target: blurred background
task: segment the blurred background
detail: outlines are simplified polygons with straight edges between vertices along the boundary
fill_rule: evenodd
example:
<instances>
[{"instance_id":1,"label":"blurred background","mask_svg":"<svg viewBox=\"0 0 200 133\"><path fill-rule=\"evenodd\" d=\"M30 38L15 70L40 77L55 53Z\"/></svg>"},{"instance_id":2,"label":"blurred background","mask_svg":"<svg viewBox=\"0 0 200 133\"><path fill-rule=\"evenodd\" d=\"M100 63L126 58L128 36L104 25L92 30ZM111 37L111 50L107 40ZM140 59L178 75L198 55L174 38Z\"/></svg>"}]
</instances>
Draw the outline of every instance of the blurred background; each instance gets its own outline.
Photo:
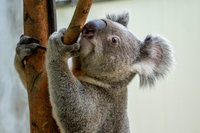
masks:
<instances>
[{"instance_id":1,"label":"blurred background","mask_svg":"<svg viewBox=\"0 0 200 133\"><path fill-rule=\"evenodd\" d=\"M105 0L96 0L91 9L88 20L99 18L104 18L107 13L120 13L124 11L129 11L131 14L130 22L128 27L136 36L142 40L150 33L155 34L159 34L166 37L170 41L174 48L176 63L174 68L164 80L159 80L154 88L148 88L140 89L138 75L129 86L128 105L128 110L131 129L132 133L200 133L200 76L200 58L199 54L200 44L199 40L200 32L200 0ZM0 7L0 76L0 133L29 133L29 117L27 95L26 91L23 87L14 68L13 62L15 51L15 47L20 35L23 33L23 13L22 0L0 0ZM68 26L75 8L76 1L68 0L57 0L57 19L58 29Z\"/></svg>"}]
</instances>

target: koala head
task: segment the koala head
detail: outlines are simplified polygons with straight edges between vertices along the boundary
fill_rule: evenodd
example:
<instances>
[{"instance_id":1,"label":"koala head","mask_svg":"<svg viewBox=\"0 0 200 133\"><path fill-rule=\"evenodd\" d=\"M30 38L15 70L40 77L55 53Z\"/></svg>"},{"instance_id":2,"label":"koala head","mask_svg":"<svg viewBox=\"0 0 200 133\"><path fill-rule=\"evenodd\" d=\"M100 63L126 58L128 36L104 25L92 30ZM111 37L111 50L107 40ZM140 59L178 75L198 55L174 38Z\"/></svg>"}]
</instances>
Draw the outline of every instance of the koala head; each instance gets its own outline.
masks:
<instances>
[{"instance_id":1,"label":"koala head","mask_svg":"<svg viewBox=\"0 0 200 133\"><path fill-rule=\"evenodd\" d=\"M87 75L98 79L105 80L112 82L119 82L134 76L135 74L139 74L140 78L140 85L153 85L156 79L164 76L168 70L173 61L171 45L169 45L167 40L159 36L148 35L144 41L141 41L128 30L127 26L129 19L129 14L127 13L117 15L107 15L106 19L99 19L90 21L84 26L81 37L80 42L81 47L80 54L81 70Z\"/></svg>"}]
</instances>

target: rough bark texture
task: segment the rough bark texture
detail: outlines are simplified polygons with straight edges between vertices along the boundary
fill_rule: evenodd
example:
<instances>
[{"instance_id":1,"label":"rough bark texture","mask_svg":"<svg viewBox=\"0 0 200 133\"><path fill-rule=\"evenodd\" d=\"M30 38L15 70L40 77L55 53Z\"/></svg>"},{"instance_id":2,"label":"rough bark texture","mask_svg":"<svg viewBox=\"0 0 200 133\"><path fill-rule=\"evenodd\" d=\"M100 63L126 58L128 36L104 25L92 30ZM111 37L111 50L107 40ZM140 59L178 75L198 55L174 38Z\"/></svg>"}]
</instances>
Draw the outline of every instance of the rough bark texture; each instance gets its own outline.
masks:
<instances>
[{"instance_id":1,"label":"rough bark texture","mask_svg":"<svg viewBox=\"0 0 200 133\"><path fill-rule=\"evenodd\" d=\"M45 70L44 64L45 60L45 51L39 50L35 55L29 56L26 60L25 69L27 84L27 88L29 100L30 118L31 133L59 133L59 131L54 119L53 120L51 107L49 99L48 87L47 76ZM36 38L40 41L40 45L44 46L46 47L49 36L53 30L51 26L52 22L51 17L48 17L49 5L49 0L24 0L24 34ZM72 20L65 34L64 39L65 44L73 44L77 39L82 29L85 22L91 6L93 1L94 0L79 0ZM55 26L54 29L55 31Z\"/></svg>"},{"instance_id":2,"label":"rough bark texture","mask_svg":"<svg viewBox=\"0 0 200 133\"><path fill-rule=\"evenodd\" d=\"M54 119L53 120L52 114L51 107L49 99L48 89L47 78L44 65L45 55L45 51L39 50L37 54L31 56L26 60L25 71L26 73L27 87L29 102L30 116L30 120L31 132L34 133L59 133L59 131ZM24 0L24 34L33 37L37 38L40 42L40 45L45 46L47 45L48 38L51 31L52 31L51 26L52 20L49 19L48 14L48 7L49 1L45 0Z\"/></svg>"},{"instance_id":3,"label":"rough bark texture","mask_svg":"<svg viewBox=\"0 0 200 133\"><path fill-rule=\"evenodd\" d=\"M64 35L64 42L67 46L68 45L72 44L76 42L78 37L79 37L79 35L84 25L88 14L90 10L91 6L93 2L93 0L79 0L75 11L73 17L69 26L67 29L67 30Z\"/></svg>"}]
</instances>

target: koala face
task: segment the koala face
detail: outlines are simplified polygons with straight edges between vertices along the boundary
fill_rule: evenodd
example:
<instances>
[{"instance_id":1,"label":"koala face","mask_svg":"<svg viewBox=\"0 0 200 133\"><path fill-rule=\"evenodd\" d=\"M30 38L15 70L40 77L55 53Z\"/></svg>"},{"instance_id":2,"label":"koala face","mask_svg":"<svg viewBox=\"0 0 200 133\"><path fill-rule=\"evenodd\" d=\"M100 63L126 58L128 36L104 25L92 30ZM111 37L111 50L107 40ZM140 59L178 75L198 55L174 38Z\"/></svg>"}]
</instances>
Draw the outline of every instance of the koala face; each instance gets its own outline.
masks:
<instances>
[{"instance_id":1,"label":"koala face","mask_svg":"<svg viewBox=\"0 0 200 133\"><path fill-rule=\"evenodd\" d=\"M88 74L88 75L93 76L97 78L109 79L110 81L114 81L119 80L119 76L123 77L127 75L130 69L129 69L132 65L137 56L138 52L138 48L139 42L135 36L124 26L121 24L108 19L104 19L100 20L94 20L87 23L84 28L83 31L80 42L81 46L81 56L80 54L82 70Z\"/></svg>"},{"instance_id":2,"label":"koala face","mask_svg":"<svg viewBox=\"0 0 200 133\"><path fill-rule=\"evenodd\" d=\"M90 76L111 81L120 81L127 77L133 73L140 75L141 85L150 84L148 85L153 85L156 78L163 76L168 69L168 66L170 66L172 61L171 47L165 39L159 36L154 37L150 35L146 37L145 41L141 41L134 36L126 27L128 23L129 17L128 13L127 13L116 16L117 15L108 15L106 19L102 19L90 21L84 26L81 37L80 42L81 47L80 54L81 68L83 72Z\"/></svg>"}]
</instances>

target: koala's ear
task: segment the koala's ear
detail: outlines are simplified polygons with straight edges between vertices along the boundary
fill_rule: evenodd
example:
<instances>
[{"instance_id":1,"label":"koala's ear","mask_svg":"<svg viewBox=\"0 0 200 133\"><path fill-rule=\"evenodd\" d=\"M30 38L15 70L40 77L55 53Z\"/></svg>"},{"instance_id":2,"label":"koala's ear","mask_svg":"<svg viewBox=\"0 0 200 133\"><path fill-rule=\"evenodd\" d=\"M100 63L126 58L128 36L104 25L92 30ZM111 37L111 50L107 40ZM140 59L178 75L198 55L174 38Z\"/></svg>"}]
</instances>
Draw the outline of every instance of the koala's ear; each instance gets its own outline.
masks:
<instances>
[{"instance_id":1,"label":"koala's ear","mask_svg":"<svg viewBox=\"0 0 200 133\"><path fill-rule=\"evenodd\" d=\"M172 47L167 40L162 37L158 36L156 36L148 35L142 44L140 48L140 55L137 60L135 64L133 66L133 71L139 74L140 78L140 86L142 86L149 85L150 87L154 85L155 81L161 77L164 77L167 72L169 71L170 67L173 63L174 60L173 55Z\"/></svg>"},{"instance_id":2,"label":"koala's ear","mask_svg":"<svg viewBox=\"0 0 200 133\"><path fill-rule=\"evenodd\" d=\"M111 20L115 22L117 22L125 26L126 27L127 27L129 20L129 12L124 12L126 13L118 14L119 15L112 14L108 14L107 13L106 18Z\"/></svg>"}]
</instances>

